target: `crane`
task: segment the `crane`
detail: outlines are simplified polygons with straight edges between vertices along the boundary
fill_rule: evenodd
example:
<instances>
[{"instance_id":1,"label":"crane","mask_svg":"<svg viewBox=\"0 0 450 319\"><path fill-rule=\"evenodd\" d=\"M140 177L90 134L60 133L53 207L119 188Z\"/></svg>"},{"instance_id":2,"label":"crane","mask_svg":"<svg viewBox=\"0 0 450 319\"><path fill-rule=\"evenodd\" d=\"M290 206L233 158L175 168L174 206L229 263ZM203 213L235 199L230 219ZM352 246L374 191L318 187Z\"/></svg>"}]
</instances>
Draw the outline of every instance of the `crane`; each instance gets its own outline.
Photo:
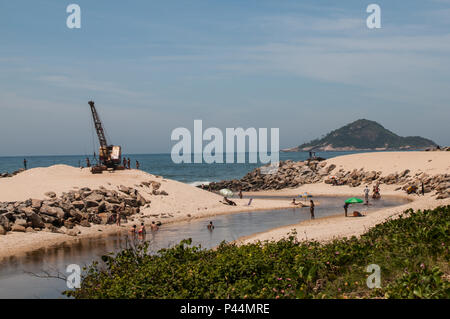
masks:
<instances>
[{"instance_id":1,"label":"crane","mask_svg":"<svg viewBox=\"0 0 450 319\"><path fill-rule=\"evenodd\" d=\"M104 170L109 168L114 170L120 168L121 160L121 147L113 145L108 145L103 128L102 123L99 117L93 101L88 101L92 114L94 124L99 141L100 146L99 149L99 155L100 165L93 166L91 170L92 173L100 173Z\"/></svg>"}]
</instances>

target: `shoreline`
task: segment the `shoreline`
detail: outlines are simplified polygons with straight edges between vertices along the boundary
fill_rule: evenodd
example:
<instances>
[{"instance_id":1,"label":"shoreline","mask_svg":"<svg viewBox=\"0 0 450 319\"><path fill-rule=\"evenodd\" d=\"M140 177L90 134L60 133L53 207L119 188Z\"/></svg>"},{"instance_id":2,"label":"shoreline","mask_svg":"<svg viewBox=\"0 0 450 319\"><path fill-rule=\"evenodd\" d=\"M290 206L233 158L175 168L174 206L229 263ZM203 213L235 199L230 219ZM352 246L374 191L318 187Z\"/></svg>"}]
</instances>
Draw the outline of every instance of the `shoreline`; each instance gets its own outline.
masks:
<instances>
[{"instance_id":1,"label":"shoreline","mask_svg":"<svg viewBox=\"0 0 450 319\"><path fill-rule=\"evenodd\" d=\"M371 228L392 218L396 218L407 210L412 209L415 211L419 210L432 209L442 206L450 205L450 199L436 200L429 196L425 196L411 201L405 204L397 206L384 208L374 211L364 213L364 217L352 217L354 216L345 217L343 213L312 220L303 221L299 223L275 228L270 230L239 238L232 243L240 245L268 241L277 241L289 237L294 229L296 233L295 237L299 241L318 241L323 243L337 239L348 238L354 236L358 237L365 233Z\"/></svg>"},{"instance_id":2,"label":"shoreline","mask_svg":"<svg viewBox=\"0 0 450 319\"><path fill-rule=\"evenodd\" d=\"M5 235L0 235L0 261L10 256L24 255L29 252L63 243L75 242L80 239L106 236L119 231L125 231L126 227L143 222L148 225L153 221L161 221L163 225L212 217L219 215L282 209L293 207L287 199L279 196L295 197L306 192L316 197L325 196L332 197L337 196L362 197L365 183L355 187L347 185L335 186L321 182L306 184L297 187L243 193L248 197L255 196L251 206L247 206L249 198L233 199L239 206L227 206L219 202L223 197L190 185L134 169L100 174L92 174L86 169L81 169L65 165L55 165L50 167L42 167L30 169L10 178L0 179L0 201L6 202L45 198L45 192L53 191L59 196L74 189L85 187L96 189L103 187L110 190L116 190L122 186L136 188L145 199L151 202L150 207L143 207L140 213L131 216L130 220L122 227L114 225L93 225L89 227L76 226L77 236L43 231L26 233L18 232L9 232ZM409 208L418 209L426 209L450 204L450 198L436 200L430 192L424 196L408 195L400 189L398 184L381 184L381 195L408 198L410 202L400 206L383 208L372 212L363 218L346 218L342 216L320 218L277 228L237 239L238 243L282 239L293 228L297 229L297 236L299 240L305 239L302 234L307 232L307 238L322 241L354 235L358 236L369 228ZM411 152L405 153L381 152L379 153L365 153L339 156L326 161L339 168L350 169L379 170L385 174L410 168L412 174L416 176L422 172L430 174L446 174L450 173L450 152ZM151 194L148 189L139 186L143 181L157 182L168 196ZM442 185L448 191L449 181L447 176ZM358 207L358 211L364 212L364 207ZM266 199L260 196L269 196L275 198Z\"/></svg>"},{"instance_id":3,"label":"shoreline","mask_svg":"<svg viewBox=\"0 0 450 319\"><path fill-rule=\"evenodd\" d=\"M44 236L37 241L33 241L20 247L14 247L14 252L9 249L0 249L0 264L10 257L22 257L37 250L54 248L54 247L66 244L73 244L79 240L106 237L119 232L126 233L128 228L137 223L136 221L131 221L122 226L112 225L93 225L85 232L76 236L71 236L59 233L39 232ZM273 202L277 202L282 201L286 205L271 206L260 208L249 206L224 206L229 209L207 212L202 213L204 214L189 217L185 215L168 219L162 225L169 225L186 222L194 220L205 219L216 216L265 211L270 210L277 210L291 208L295 208L283 196L293 196L295 189L286 189L277 191L265 191L244 193L245 196L255 196L258 201ZM339 213L333 215L321 217L314 220L307 220L297 224L292 224L278 227L246 236L241 237L229 243L235 243L240 244L254 240L260 240L259 238L280 230L290 229L300 226L315 225L318 221L332 219L339 219ZM320 194L314 194L315 197L338 197L355 195L349 192L342 194L324 192ZM408 199L411 202L393 208L408 205L414 201L405 195L397 194L389 194L385 197ZM25 235L31 236L37 233L32 233L28 234L11 232L3 237L9 236L10 240L13 236L17 237ZM389 207L370 212L370 214L376 213L393 207ZM247 201L249 198L237 199L233 198L234 201ZM257 196L269 196L274 197L269 199L259 198ZM144 225L149 226L151 222L147 221Z\"/></svg>"}]
</instances>

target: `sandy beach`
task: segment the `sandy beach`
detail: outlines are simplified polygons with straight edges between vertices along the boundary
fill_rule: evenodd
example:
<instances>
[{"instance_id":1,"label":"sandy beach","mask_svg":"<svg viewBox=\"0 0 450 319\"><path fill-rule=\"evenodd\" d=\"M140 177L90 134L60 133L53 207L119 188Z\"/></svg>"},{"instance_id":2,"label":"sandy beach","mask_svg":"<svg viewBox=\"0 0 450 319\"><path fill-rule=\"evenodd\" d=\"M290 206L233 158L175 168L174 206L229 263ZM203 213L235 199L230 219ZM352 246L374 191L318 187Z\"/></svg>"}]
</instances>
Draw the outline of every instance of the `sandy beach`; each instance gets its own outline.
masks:
<instances>
[{"instance_id":1,"label":"sandy beach","mask_svg":"<svg viewBox=\"0 0 450 319\"><path fill-rule=\"evenodd\" d=\"M57 165L46 168L34 168L10 178L0 179L0 201L15 201L31 199L44 199L46 192L52 191L59 195L66 192L84 187L95 189L102 186L115 191L121 185L138 189L144 198L151 201L150 207L142 209L140 214L133 216L134 220L120 227L113 225L94 225L90 228L75 226L80 233L75 237L64 234L46 232L22 233L13 232L0 236L0 258L25 252L84 237L99 236L130 227L141 222L148 224L157 219L164 224L222 214L292 207L287 199L255 199L249 207L247 199L233 199L238 206L227 206L219 202L223 198L216 194L182 183L136 170L117 171L113 173L91 174L88 169L81 169L63 165ZM396 190L399 185L381 185L382 196L407 196L412 202L401 206L365 213L363 206L358 207L365 217L344 217L343 209L340 216L306 221L302 223L279 228L238 240L239 244L261 240L276 240L286 236L291 230L296 229L298 239L317 240L321 241L361 234L371 227L410 208L417 209L425 209L450 204L450 199L435 200L430 192L424 196L406 195L404 191ZM383 152L346 155L327 160L327 164L335 164L337 168L373 170L382 171L384 175L408 169L414 174L425 172L430 175L450 173L450 152ZM362 197L365 184L358 187L334 186L322 182L314 184L307 184L297 188L251 193L244 195L295 196L305 191L316 196L332 196L345 195ZM156 181L162 184L160 189L166 191L169 195L153 195L139 188L142 181ZM154 213L165 213L173 216L162 219L154 217Z\"/></svg>"},{"instance_id":2,"label":"sandy beach","mask_svg":"<svg viewBox=\"0 0 450 319\"><path fill-rule=\"evenodd\" d=\"M342 209L342 215L307 221L294 225L274 229L270 231L242 238L236 243L246 243L269 240L279 240L295 229L298 240L309 240L326 241L344 237L359 236L372 227L390 218L394 218L409 208L417 209L432 209L442 205L450 205L450 198L437 200L429 193L424 196L414 195L407 195L403 190L396 190L399 185L381 185L381 192L383 196L397 196L409 199L410 203L395 207L382 209L368 213L364 212L364 206L353 206L349 211L357 210L363 213L365 217L345 217ZM386 175L409 169L412 175L419 174L423 172L429 175L444 174L450 174L450 152L381 152L379 153L365 153L340 156L327 160L327 163L336 165L337 169L341 168L347 170L362 169L368 171L382 171ZM318 196L323 195L330 196L337 195L358 196L363 199L364 184L358 187L340 186L333 186L323 183L304 185L294 189L285 189L277 191L255 193L276 196L294 196L307 192Z\"/></svg>"}]
</instances>

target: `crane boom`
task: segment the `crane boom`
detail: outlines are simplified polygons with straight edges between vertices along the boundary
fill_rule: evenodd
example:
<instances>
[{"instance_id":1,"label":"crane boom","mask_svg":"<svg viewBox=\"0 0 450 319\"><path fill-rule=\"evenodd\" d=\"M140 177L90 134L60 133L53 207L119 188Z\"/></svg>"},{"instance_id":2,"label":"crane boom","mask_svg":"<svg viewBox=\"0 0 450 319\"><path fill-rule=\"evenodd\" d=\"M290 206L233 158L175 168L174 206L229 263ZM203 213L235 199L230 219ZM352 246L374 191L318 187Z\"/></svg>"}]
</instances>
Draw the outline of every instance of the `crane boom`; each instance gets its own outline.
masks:
<instances>
[{"instance_id":1,"label":"crane boom","mask_svg":"<svg viewBox=\"0 0 450 319\"><path fill-rule=\"evenodd\" d=\"M94 101L89 101L88 103L90 106L96 131L97 133L101 149L102 148L107 148L108 145L107 142L102 125L101 121L97 113L96 109L94 105Z\"/></svg>"},{"instance_id":2,"label":"crane boom","mask_svg":"<svg viewBox=\"0 0 450 319\"><path fill-rule=\"evenodd\" d=\"M99 151L99 160L101 165L97 165L91 168L91 173L100 173L104 170L110 168L114 170L119 168L121 161L121 147L117 145L108 145L103 128L102 123L95 108L94 101L89 101L88 103L90 106L95 127L99 141L100 146Z\"/></svg>"}]
</instances>

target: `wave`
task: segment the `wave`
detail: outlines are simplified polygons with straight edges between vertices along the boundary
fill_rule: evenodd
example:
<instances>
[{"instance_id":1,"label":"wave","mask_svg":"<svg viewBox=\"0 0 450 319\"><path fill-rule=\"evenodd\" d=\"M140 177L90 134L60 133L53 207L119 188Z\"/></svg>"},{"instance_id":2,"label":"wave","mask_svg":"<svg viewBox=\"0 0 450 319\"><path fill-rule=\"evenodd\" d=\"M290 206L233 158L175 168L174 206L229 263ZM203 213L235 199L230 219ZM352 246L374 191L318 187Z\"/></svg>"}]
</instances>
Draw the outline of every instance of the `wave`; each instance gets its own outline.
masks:
<instances>
[{"instance_id":1,"label":"wave","mask_svg":"<svg viewBox=\"0 0 450 319\"><path fill-rule=\"evenodd\" d=\"M189 183L189 185L194 186L199 186L203 184L204 185L208 185L212 182L210 181L196 181Z\"/></svg>"}]
</instances>

